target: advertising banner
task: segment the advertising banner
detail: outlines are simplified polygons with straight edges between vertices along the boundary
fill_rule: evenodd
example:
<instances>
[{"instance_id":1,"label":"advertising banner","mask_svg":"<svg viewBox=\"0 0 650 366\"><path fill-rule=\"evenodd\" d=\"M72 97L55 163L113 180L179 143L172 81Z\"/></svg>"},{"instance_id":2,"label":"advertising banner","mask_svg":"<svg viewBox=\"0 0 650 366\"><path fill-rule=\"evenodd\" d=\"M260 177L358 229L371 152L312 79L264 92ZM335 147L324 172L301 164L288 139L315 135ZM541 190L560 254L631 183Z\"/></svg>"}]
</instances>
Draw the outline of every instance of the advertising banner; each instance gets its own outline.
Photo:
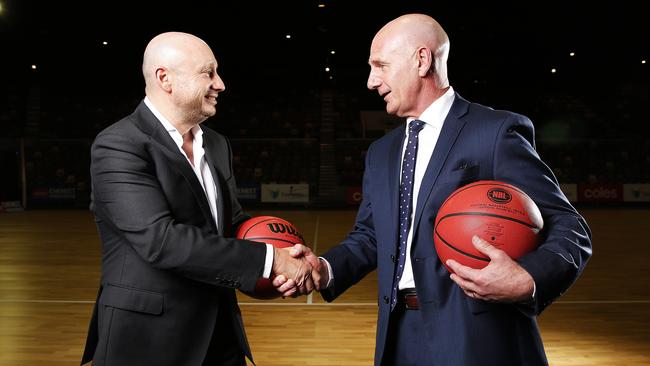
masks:
<instances>
[{"instance_id":1,"label":"advertising banner","mask_svg":"<svg viewBox=\"0 0 650 366\"><path fill-rule=\"evenodd\" d=\"M623 189L623 200L626 202L650 202L650 184L624 184Z\"/></svg>"},{"instance_id":2,"label":"advertising banner","mask_svg":"<svg viewBox=\"0 0 650 366\"><path fill-rule=\"evenodd\" d=\"M277 202L292 203L290 202L299 203L309 203L309 184L261 184L261 202Z\"/></svg>"},{"instance_id":3,"label":"advertising banner","mask_svg":"<svg viewBox=\"0 0 650 366\"><path fill-rule=\"evenodd\" d=\"M578 202L623 202L623 184L578 184Z\"/></svg>"}]
</instances>

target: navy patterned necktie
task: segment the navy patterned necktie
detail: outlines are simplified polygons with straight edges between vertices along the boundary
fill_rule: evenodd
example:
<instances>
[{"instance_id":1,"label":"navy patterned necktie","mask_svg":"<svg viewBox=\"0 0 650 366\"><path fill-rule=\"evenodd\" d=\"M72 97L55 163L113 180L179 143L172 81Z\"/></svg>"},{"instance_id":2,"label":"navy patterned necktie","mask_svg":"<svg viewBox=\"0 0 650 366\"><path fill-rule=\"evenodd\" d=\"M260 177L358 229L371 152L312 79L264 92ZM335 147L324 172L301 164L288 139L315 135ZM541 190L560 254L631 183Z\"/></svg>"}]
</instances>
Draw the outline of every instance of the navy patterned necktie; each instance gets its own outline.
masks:
<instances>
[{"instance_id":1,"label":"navy patterned necktie","mask_svg":"<svg viewBox=\"0 0 650 366\"><path fill-rule=\"evenodd\" d=\"M398 285L402 275L405 263L406 256L407 240L411 222L413 183L418 144L418 135L424 126L424 122L420 120L414 120L409 123L408 140L402 163L400 190L399 215L399 254L393 285L391 303L391 311L395 307L397 300Z\"/></svg>"}]
</instances>

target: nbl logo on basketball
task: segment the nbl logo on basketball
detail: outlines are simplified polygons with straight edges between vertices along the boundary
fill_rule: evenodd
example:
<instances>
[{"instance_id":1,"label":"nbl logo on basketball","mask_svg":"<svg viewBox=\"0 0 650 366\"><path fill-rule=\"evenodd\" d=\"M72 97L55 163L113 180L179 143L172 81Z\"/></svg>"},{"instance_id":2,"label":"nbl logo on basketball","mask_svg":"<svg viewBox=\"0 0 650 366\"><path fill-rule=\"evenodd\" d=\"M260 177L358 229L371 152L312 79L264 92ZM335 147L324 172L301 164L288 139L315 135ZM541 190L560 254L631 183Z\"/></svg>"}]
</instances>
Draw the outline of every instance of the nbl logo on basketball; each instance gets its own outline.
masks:
<instances>
[{"instance_id":1,"label":"nbl logo on basketball","mask_svg":"<svg viewBox=\"0 0 650 366\"><path fill-rule=\"evenodd\" d=\"M287 234L295 236L299 238L304 242L304 240L301 233L297 231L294 227L290 225L286 225L282 223L274 222L270 222L272 223L267 223L267 227L268 227L270 231L276 234L281 233L287 233Z\"/></svg>"},{"instance_id":2,"label":"nbl logo on basketball","mask_svg":"<svg viewBox=\"0 0 650 366\"><path fill-rule=\"evenodd\" d=\"M492 188L494 189L490 189L487 193L487 197L492 201L499 204L504 204L509 202L512 200L512 196L509 192L504 189L500 188Z\"/></svg>"}]
</instances>

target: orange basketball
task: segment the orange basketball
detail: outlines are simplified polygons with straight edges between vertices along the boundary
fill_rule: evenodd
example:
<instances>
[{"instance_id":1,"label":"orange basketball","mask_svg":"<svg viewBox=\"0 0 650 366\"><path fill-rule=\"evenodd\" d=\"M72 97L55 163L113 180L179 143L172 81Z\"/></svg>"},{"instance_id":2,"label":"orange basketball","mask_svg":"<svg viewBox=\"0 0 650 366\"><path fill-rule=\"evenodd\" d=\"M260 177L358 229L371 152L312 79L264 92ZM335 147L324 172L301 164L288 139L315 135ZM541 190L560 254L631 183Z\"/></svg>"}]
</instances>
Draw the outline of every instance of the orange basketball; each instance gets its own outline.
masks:
<instances>
[{"instance_id":1,"label":"orange basketball","mask_svg":"<svg viewBox=\"0 0 650 366\"><path fill-rule=\"evenodd\" d=\"M297 243L304 244L304 240L301 233L294 225L283 219L272 216L258 216L250 219L244 222L239 228L236 234L237 239L243 239L270 244L277 248L290 247ZM244 292L250 296L259 299L271 299L279 297L281 294L276 291L272 284L270 279L260 278L257 282L253 293Z\"/></svg>"},{"instance_id":2,"label":"orange basketball","mask_svg":"<svg viewBox=\"0 0 650 366\"><path fill-rule=\"evenodd\" d=\"M506 183L495 181L478 181L457 189L445 201L436 215L434 234L434 244L439 257L443 264L449 259L453 259L462 264L477 269L483 268L489 264L490 259L476 249L472 243L472 236L477 235L497 248L506 252L511 258L515 259L533 250L538 246L540 238L539 234L543 227L543 219L537 206L529 196L517 187Z\"/></svg>"}]
</instances>

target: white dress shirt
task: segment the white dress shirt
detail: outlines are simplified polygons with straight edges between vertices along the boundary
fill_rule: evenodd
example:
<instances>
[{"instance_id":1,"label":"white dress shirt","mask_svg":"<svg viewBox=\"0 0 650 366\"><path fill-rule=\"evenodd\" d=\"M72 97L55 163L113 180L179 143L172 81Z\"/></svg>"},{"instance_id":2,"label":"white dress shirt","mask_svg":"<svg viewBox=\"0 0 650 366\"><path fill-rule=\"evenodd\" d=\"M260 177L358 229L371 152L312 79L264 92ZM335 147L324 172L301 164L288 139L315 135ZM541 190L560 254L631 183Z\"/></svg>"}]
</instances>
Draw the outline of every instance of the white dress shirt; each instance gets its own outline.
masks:
<instances>
[{"instance_id":1,"label":"white dress shirt","mask_svg":"<svg viewBox=\"0 0 650 366\"><path fill-rule=\"evenodd\" d=\"M415 288L411 259L410 255L412 246L415 213L417 209L417 204L420 187L440 134L444 121L447 116L455 98L452 86L439 98L430 105L417 119L425 122L423 129L419 132L418 139L418 147L414 175L412 203L411 222L407 239L406 257L404 270L398 286L399 289L411 288ZM406 142L404 145L400 160L401 165L406 148ZM406 128L405 137L405 142L408 138L408 128ZM407 118L407 126L411 121L416 118ZM431 238L431 245L433 245L433 238Z\"/></svg>"},{"instance_id":2,"label":"white dress shirt","mask_svg":"<svg viewBox=\"0 0 650 366\"><path fill-rule=\"evenodd\" d=\"M191 129L193 136L193 153L194 161L190 165L197 177L205 193L217 229L224 229L218 227L217 194L217 188L205 156L205 151L203 147L203 132L199 125ZM145 97L144 102L154 115L160 122L170 135L178 147L180 152L186 157L189 164L190 162L188 156L182 148L183 142L183 136L155 107L148 97ZM270 244L266 244L267 250L263 275L264 278L269 278L272 267L273 259L273 248Z\"/></svg>"}]
</instances>

